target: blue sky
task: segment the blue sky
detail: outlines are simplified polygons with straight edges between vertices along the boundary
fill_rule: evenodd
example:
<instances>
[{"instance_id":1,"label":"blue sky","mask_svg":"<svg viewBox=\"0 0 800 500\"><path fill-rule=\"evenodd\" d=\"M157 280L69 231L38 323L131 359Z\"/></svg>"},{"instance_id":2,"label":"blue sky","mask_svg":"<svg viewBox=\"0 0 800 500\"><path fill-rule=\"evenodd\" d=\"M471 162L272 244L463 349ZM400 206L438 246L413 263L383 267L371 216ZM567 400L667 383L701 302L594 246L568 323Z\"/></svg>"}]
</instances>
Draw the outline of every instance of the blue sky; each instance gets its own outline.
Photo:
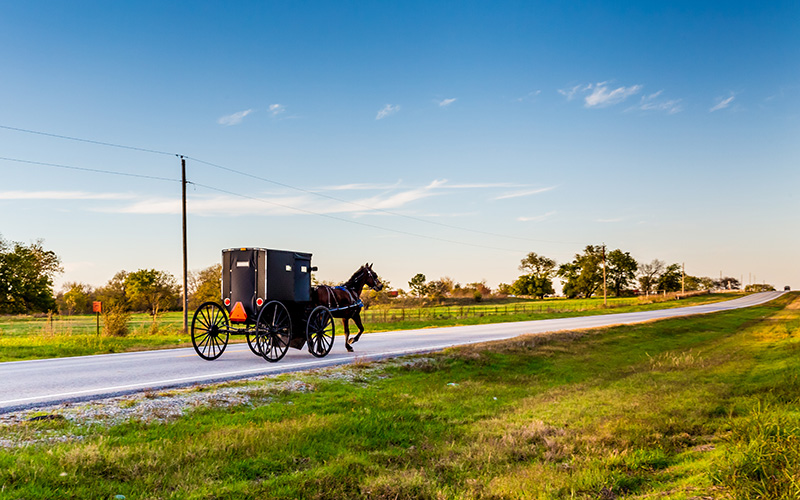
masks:
<instances>
[{"instance_id":1,"label":"blue sky","mask_svg":"<svg viewBox=\"0 0 800 500\"><path fill-rule=\"evenodd\" d=\"M61 256L66 271L58 280L102 285L119 269L160 268L180 275L179 154L189 156L189 268L198 269L217 262L222 247L257 246L312 251L321 279L344 280L364 261L374 262L377 272L402 288L416 272L468 282L485 279L492 286L515 279L519 260L531 250L565 263L589 243L627 250L640 261L685 262L688 273L799 287L797 211L799 180L800 6L795 2L604 2L402 2L31 2L0 3L0 125L166 152L162 155L0 129L0 234L7 240L28 242L40 238ZM170 181L119 176L11 161L7 158L165 178Z\"/></svg>"}]
</instances>

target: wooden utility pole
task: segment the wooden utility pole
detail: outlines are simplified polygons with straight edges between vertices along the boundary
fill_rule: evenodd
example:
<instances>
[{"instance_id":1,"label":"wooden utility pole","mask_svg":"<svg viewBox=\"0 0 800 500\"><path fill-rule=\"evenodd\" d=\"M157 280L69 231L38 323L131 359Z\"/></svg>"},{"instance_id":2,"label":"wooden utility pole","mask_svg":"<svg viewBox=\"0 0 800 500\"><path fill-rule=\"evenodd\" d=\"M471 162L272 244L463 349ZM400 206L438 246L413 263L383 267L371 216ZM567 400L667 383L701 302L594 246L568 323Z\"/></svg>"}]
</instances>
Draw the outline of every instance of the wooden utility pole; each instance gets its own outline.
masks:
<instances>
[{"instance_id":1,"label":"wooden utility pole","mask_svg":"<svg viewBox=\"0 0 800 500\"><path fill-rule=\"evenodd\" d=\"M682 294L685 294L685 263L682 263Z\"/></svg>"},{"instance_id":2,"label":"wooden utility pole","mask_svg":"<svg viewBox=\"0 0 800 500\"><path fill-rule=\"evenodd\" d=\"M187 256L187 221L186 198L186 187L187 183L186 176L186 168L185 159L181 154L182 182L182 230L183 274L183 331L188 333L188 285Z\"/></svg>"},{"instance_id":3,"label":"wooden utility pole","mask_svg":"<svg viewBox=\"0 0 800 500\"><path fill-rule=\"evenodd\" d=\"M603 277L604 307L607 307L607 292L606 269L606 247L603 242L602 252L603 264Z\"/></svg>"}]
</instances>

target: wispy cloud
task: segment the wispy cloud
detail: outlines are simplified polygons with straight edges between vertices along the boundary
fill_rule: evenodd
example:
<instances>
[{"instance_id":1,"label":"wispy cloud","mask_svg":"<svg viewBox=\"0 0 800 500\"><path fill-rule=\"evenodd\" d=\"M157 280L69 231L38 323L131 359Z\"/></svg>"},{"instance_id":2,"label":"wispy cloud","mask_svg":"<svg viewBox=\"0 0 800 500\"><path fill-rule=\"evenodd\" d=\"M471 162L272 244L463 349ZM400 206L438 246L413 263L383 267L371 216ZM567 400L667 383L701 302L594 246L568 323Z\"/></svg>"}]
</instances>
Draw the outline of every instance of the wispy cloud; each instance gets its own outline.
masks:
<instances>
[{"instance_id":1,"label":"wispy cloud","mask_svg":"<svg viewBox=\"0 0 800 500\"><path fill-rule=\"evenodd\" d=\"M359 190L385 190L399 187L402 183L399 179L396 183L392 184L364 183L356 183L337 185L319 187L319 191L336 191Z\"/></svg>"},{"instance_id":2,"label":"wispy cloud","mask_svg":"<svg viewBox=\"0 0 800 500\"><path fill-rule=\"evenodd\" d=\"M601 108L613 106L622 102L641 91L643 87L642 85L623 86L612 88L607 81L604 82L576 85L572 87L558 90L559 93L564 96L570 101L578 97L583 97L585 107L590 108Z\"/></svg>"},{"instance_id":3,"label":"wispy cloud","mask_svg":"<svg viewBox=\"0 0 800 500\"><path fill-rule=\"evenodd\" d=\"M556 186L551 186L547 187L529 190L525 190L508 193L493 198L493 200L498 200L515 198L529 196L539 194L550 191L556 188Z\"/></svg>"},{"instance_id":4,"label":"wispy cloud","mask_svg":"<svg viewBox=\"0 0 800 500\"><path fill-rule=\"evenodd\" d=\"M383 108L379 110L376 116L375 120L380 120L386 117L396 113L400 110L400 106L396 105L386 104Z\"/></svg>"},{"instance_id":5,"label":"wispy cloud","mask_svg":"<svg viewBox=\"0 0 800 500\"><path fill-rule=\"evenodd\" d=\"M269 107L269 112L273 115L271 116L276 116L285 112L285 106L281 104L270 104Z\"/></svg>"},{"instance_id":6,"label":"wispy cloud","mask_svg":"<svg viewBox=\"0 0 800 500\"><path fill-rule=\"evenodd\" d=\"M682 99L674 99L668 100L660 98L663 92L664 91L660 90L659 91L642 97L639 104L636 108L643 111L662 111L670 114L674 114L682 111Z\"/></svg>"},{"instance_id":7,"label":"wispy cloud","mask_svg":"<svg viewBox=\"0 0 800 500\"><path fill-rule=\"evenodd\" d=\"M556 211L550 211L542 215L534 216L521 216L517 218L518 221L527 222L539 222L551 217L557 213Z\"/></svg>"},{"instance_id":8,"label":"wispy cloud","mask_svg":"<svg viewBox=\"0 0 800 500\"><path fill-rule=\"evenodd\" d=\"M242 111L229 115L223 116L218 119L218 124L225 126L229 126L236 125L242 122L245 117L253 112L253 109L250 109Z\"/></svg>"},{"instance_id":9,"label":"wispy cloud","mask_svg":"<svg viewBox=\"0 0 800 500\"><path fill-rule=\"evenodd\" d=\"M628 87L623 86L612 90L603 82L595 85L590 94L584 98L585 107L592 108L598 107L599 108L611 106L622 102L632 95L636 94L642 89L642 85L635 85Z\"/></svg>"},{"instance_id":10,"label":"wispy cloud","mask_svg":"<svg viewBox=\"0 0 800 500\"><path fill-rule=\"evenodd\" d=\"M441 107L447 107L454 103L457 99L458 98L448 98L441 101L438 101L438 105Z\"/></svg>"},{"instance_id":11,"label":"wispy cloud","mask_svg":"<svg viewBox=\"0 0 800 500\"><path fill-rule=\"evenodd\" d=\"M568 101L575 99L576 95L584 93L592 88L591 84L586 85L580 84L582 85L577 85L570 88L564 89L559 89L558 92L566 97Z\"/></svg>"},{"instance_id":12,"label":"wispy cloud","mask_svg":"<svg viewBox=\"0 0 800 500\"><path fill-rule=\"evenodd\" d=\"M714 106L710 108L709 112L713 112L721 110L729 107L735 98L735 94L731 93L730 97L724 98L718 98L717 101L718 101Z\"/></svg>"},{"instance_id":13,"label":"wispy cloud","mask_svg":"<svg viewBox=\"0 0 800 500\"><path fill-rule=\"evenodd\" d=\"M4 192L0 192L0 200L128 200L137 197L133 194L111 193L91 193L79 191L8 191Z\"/></svg>"}]
</instances>

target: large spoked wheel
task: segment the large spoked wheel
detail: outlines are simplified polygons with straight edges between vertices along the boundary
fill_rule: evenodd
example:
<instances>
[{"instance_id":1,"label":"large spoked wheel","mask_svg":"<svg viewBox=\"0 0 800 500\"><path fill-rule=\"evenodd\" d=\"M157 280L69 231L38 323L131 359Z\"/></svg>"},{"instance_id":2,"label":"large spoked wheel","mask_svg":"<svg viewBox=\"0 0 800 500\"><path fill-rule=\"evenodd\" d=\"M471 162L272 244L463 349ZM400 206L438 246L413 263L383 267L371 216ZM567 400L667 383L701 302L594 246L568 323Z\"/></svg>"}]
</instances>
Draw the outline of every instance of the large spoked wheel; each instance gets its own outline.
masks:
<instances>
[{"instance_id":1,"label":"large spoked wheel","mask_svg":"<svg viewBox=\"0 0 800 500\"><path fill-rule=\"evenodd\" d=\"M264 359L271 362L277 362L285 355L288 349L292 331L290 315L286 307L280 301L271 301L264 305L258 315L256 327L256 348Z\"/></svg>"},{"instance_id":2,"label":"large spoked wheel","mask_svg":"<svg viewBox=\"0 0 800 500\"><path fill-rule=\"evenodd\" d=\"M247 343L251 351L254 355L261 356L261 353L258 346L257 339L257 335L254 333L247 333L246 335Z\"/></svg>"},{"instance_id":3,"label":"large spoked wheel","mask_svg":"<svg viewBox=\"0 0 800 500\"><path fill-rule=\"evenodd\" d=\"M214 302L205 302L196 311L193 318L191 328L191 336L193 345L195 350L200 357L206 360L213 360L219 357L224 351L227 345L229 336L229 325L227 315L225 311L221 306Z\"/></svg>"},{"instance_id":4,"label":"large spoked wheel","mask_svg":"<svg viewBox=\"0 0 800 500\"><path fill-rule=\"evenodd\" d=\"M306 336L308 344L308 349L311 354L316 357L325 357L330 351L334 342L335 330L333 317L330 311L325 306L317 306L311 313L308 318L306 332Z\"/></svg>"}]
</instances>

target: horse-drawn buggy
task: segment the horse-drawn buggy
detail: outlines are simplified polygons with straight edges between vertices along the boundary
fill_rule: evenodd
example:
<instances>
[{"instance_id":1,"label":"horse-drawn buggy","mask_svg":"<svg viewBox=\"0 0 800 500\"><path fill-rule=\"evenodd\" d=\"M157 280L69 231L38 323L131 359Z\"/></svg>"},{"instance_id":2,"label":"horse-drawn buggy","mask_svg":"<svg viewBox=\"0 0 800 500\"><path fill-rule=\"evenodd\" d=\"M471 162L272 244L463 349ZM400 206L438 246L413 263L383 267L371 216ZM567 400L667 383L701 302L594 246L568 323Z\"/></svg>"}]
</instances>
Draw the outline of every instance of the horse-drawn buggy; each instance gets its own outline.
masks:
<instances>
[{"instance_id":1,"label":"horse-drawn buggy","mask_svg":"<svg viewBox=\"0 0 800 500\"><path fill-rule=\"evenodd\" d=\"M349 281L338 287L322 286L311 288L311 272L317 269L311 266L311 254L307 253L259 248L236 248L222 251L222 305L216 302L205 302L195 312L191 327L192 344L201 359L212 360L218 358L227 346L230 335L244 335L251 352L271 362L277 362L285 355L289 347L302 349L305 345L313 356L324 357L330 352L334 342L335 330L333 317L343 318L346 337L345 345L348 351L352 351L347 320L353 319L360 331L353 341L357 341L363 331L360 319L361 301L359 297L364 284L379 290L381 286L369 265L362 266Z\"/></svg>"}]
</instances>

